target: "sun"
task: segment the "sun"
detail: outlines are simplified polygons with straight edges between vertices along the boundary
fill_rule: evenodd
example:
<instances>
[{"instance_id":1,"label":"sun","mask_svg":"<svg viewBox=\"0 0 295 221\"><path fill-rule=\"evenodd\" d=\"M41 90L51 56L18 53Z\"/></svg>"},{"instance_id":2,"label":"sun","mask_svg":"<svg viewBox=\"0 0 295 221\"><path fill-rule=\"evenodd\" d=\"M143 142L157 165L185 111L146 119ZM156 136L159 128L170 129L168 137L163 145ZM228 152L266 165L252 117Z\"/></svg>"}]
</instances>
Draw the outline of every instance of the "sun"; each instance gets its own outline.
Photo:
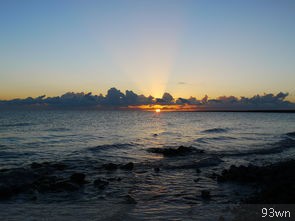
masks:
<instances>
[{"instance_id":1,"label":"sun","mask_svg":"<svg viewBox=\"0 0 295 221\"><path fill-rule=\"evenodd\" d=\"M161 109L155 109L156 114L157 113L160 113L161 111Z\"/></svg>"}]
</instances>

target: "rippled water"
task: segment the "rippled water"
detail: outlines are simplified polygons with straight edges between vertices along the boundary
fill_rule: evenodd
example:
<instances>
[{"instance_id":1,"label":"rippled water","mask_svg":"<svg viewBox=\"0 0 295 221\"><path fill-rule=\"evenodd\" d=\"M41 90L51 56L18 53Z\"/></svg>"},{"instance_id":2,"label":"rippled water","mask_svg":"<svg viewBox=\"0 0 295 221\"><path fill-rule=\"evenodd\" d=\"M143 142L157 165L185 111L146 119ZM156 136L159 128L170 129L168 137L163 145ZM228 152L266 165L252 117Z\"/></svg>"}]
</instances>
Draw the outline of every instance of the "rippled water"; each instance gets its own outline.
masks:
<instances>
[{"instance_id":1,"label":"rippled water","mask_svg":"<svg viewBox=\"0 0 295 221\"><path fill-rule=\"evenodd\" d=\"M215 211L217 206L236 202L240 195L235 192L241 191L241 187L237 187L233 185L219 184L209 176L213 173L217 173L232 164L240 164L272 162L286 158L294 158L295 136L295 114L287 113L224 113L170 112L157 114L152 112L128 111L19 111L5 112L1 111L0 116L0 168L24 167L33 162L65 162L71 165L73 171L80 171L86 174L90 181L98 177L110 178L117 177L122 177L122 181L111 183L106 190L98 192L90 184L78 193L67 195L41 195L38 199L37 203L64 202L71 202L102 203L106 205L111 205L115 208L121 208L123 198L127 193L137 201L136 205L124 211L129 220L133 218L145 220L156 219L170 219L181 218L185 220L200 218L200 211ZM176 148L182 145L205 151L189 154L184 156L168 157L161 154L152 152L150 148L162 148L167 147ZM130 161L135 163L134 171L99 172L95 169L104 162L125 163ZM209 189L212 193L212 200L204 202L200 196L200 190ZM160 173L153 172L154 167L160 167ZM196 173L196 166L201 167L201 173ZM19 197L15 201L24 200Z\"/></svg>"}]
</instances>

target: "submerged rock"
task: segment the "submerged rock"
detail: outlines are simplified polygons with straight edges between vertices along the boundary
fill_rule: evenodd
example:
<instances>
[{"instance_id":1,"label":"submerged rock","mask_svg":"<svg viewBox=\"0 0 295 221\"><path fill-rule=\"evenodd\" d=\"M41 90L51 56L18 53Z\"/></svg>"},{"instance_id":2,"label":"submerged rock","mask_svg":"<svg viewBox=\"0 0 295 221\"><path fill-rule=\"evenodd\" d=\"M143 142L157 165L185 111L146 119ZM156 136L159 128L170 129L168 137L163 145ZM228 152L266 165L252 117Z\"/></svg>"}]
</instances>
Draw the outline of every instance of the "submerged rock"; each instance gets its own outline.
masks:
<instances>
[{"instance_id":1,"label":"submerged rock","mask_svg":"<svg viewBox=\"0 0 295 221\"><path fill-rule=\"evenodd\" d=\"M60 162L56 163L44 162L40 163L34 162L30 165L31 169L38 170L42 169L53 170L53 171L56 170L60 170L60 171L64 170L67 166L63 163Z\"/></svg>"},{"instance_id":2,"label":"submerged rock","mask_svg":"<svg viewBox=\"0 0 295 221\"><path fill-rule=\"evenodd\" d=\"M120 168L126 170L133 170L134 166L134 163L132 162L130 162L126 164L121 166Z\"/></svg>"},{"instance_id":3,"label":"submerged rock","mask_svg":"<svg viewBox=\"0 0 295 221\"><path fill-rule=\"evenodd\" d=\"M75 173L71 175L70 179L71 181L80 185L84 184L86 182L85 180L85 176L86 178L85 174L81 173Z\"/></svg>"},{"instance_id":4,"label":"submerged rock","mask_svg":"<svg viewBox=\"0 0 295 221\"><path fill-rule=\"evenodd\" d=\"M125 199L126 197L126 201L124 201L128 204L137 204L136 200L131 196L129 195L130 194L126 195Z\"/></svg>"},{"instance_id":5,"label":"submerged rock","mask_svg":"<svg viewBox=\"0 0 295 221\"><path fill-rule=\"evenodd\" d=\"M201 192L201 196L202 198L207 200L211 198L211 194L209 190L202 190Z\"/></svg>"},{"instance_id":6,"label":"submerged rock","mask_svg":"<svg viewBox=\"0 0 295 221\"><path fill-rule=\"evenodd\" d=\"M158 173L159 171L160 173L160 168L159 167L155 167L154 170L154 172Z\"/></svg>"},{"instance_id":7,"label":"submerged rock","mask_svg":"<svg viewBox=\"0 0 295 221\"><path fill-rule=\"evenodd\" d=\"M5 199L9 198L15 194L13 189L9 186L4 184L0 184L0 199Z\"/></svg>"},{"instance_id":8,"label":"submerged rock","mask_svg":"<svg viewBox=\"0 0 295 221\"><path fill-rule=\"evenodd\" d=\"M110 182L103 180L102 180L98 178L98 180L97 178L94 182L94 186L100 189L105 189L107 185L108 187L109 183Z\"/></svg>"},{"instance_id":9,"label":"submerged rock","mask_svg":"<svg viewBox=\"0 0 295 221\"><path fill-rule=\"evenodd\" d=\"M193 147L189 146L189 147L184 146L180 146L177 148L152 148L148 149L148 151L154 153L158 153L163 154L163 155L168 157L168 156L172 157L173 156L182 156L191 153L204 153L204 151L203 150L199 150Z\"/></svg>"},{"instance_id":10,"label":"submerged rock","mask_svg":"<svg viewBox=\"0 0 295 221\"><path fill-rule=\"evenodd\" d=\"M195 180L194 178L194 182L198 182L202 179L200 178L196 178Z\"/></svg>"},{"instance_id":11,"label":"submerged rock","mask_svg":"<svg viewBox=\"0 0 295 221\"><path fill-rule=\"evenodd\" d=\"M103 164L102 167L107 170L116 170L118 167L118 165L113 163L106 163L108 164Z\"/></svg>"},{"instance_id":12,"label":"submerged rock","mask_svg":"<svg viewBox=\"0 0 295 221\"><path fill-rule=\"evenodd\" d=\"M0 172L0 198L6 198L27 190L31 188L34 181L38 178L38 174L34 173L32 170L21 168L17 168L15 169L8 170Z\"/></svg>"},{"instance_id":13,"label":"submerged rock","mask_svg":"<svg viewBox=\"0 0 295 221\"><path fill-rule=\"evenodd\" d=\"M60 192L58 191L75 191L79 189L81 187L76 183L74 183L70 181L60 181L58 182L57 182L50 186L50 190L56 191Z\"/></svg>"}]
</instances>

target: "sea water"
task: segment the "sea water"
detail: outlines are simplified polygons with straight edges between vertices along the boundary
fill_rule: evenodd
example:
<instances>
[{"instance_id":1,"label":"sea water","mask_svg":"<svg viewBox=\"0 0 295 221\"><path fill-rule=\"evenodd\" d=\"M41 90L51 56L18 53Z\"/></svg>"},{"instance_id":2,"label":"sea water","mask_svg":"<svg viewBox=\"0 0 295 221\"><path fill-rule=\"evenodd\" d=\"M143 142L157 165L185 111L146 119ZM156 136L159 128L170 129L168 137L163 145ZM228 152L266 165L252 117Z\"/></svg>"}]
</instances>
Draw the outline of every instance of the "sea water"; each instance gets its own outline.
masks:
<instances>
[{"instance_id":1,"label":"sea water","mask_svg":"<svg viewBox=\"0 0 295 221\"><path fill-rule=\"evenodd\" d=\"M188 220L215 220L214 213L219 206L238 202L242 194L247 193L248 189L232 184L219 184L212 174L218 174L230 165L265 164L295 157L295 114L289 113L253 113L213 112L163 112L159 113L139 111L0 111L0 169L4 170L14 168L29 167L32 162L62 162L69 166L71 172L83 172L89 182L79 192L56 194L40 194L32 201L25 195L19 195L9 200L1 202L2 206L9 205L31 205L38 207L44 206L44 211L50 205L85 206L88 210L84 208L85 216L91 219L104 220L114 220L117 216L118 220L169 220L173 219ZM191 147L199 151L177 156L166 156L160 153L154 153L154 148L177 148L181 146ZM134 162L134 170L130 171L117 170L112 172L98 169L105 163L114 163L122 165L129 162ZM100 178L110 180L120 177L120 181L112 181L105 190L98 190L93 187L93 180ZM14 206L12 210L14 215L22 217L25 210L28 217L35 215L33 210L28 209L17 211ZM202 190L210 190L211 196L210 200L204 200L200 194ZM130 205L125 203L126 196L131 196L136 203ZM77 209L68 209L72 215L71 219L78 218ZM68 207L57 207L63 211ZM155 168L161 168L156 173Z\"/></svg>"}]
</instances>

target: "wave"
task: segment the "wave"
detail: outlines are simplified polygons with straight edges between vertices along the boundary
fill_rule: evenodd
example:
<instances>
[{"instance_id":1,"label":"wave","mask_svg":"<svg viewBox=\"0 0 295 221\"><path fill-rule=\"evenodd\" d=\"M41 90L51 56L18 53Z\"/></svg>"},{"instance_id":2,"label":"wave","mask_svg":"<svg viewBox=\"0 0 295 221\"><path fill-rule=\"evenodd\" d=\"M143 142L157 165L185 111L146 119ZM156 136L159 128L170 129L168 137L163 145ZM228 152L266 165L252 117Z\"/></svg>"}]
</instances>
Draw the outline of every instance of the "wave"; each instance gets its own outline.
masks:
<instances>
[{"instance_id":1,"label":"wave","mask_svg":"<svg viewBox=\"0 0 295 221\"><path fill-rule=\"evenodd\" d=\"M237 138L229 136L219 136L217 137L204 137L198 138L195 140L193 141L200 143L207 143L211 141L225 141L232 140L236 140Z\"/></svg>"},{"instance_id":2,"label":"wave","mask_svg":"<svg viewBox=\"0 0 295 221\"><path fill-rule=\"evenodd\" d=\"M213 129L209 129L201 131L203 133L223 133L228 132L229 129L225 128L211 128Z\"/></svg>"},{"instance_id":3,"label":"wave","mask_svg":"<svg viewBox=\"0 0 295 221\"><path fill-rule=\"evenodd\" d=\"M68 128L50 128L43 131L47 131L52 132L57 132L70 131L70 129Z\"/></svg>"},{"instance_id":4,"label":"wave","mask_svg":"<svg viewBox=\"0 0 295 221\"><path fill-rule=\"evenodd\" d=\"M26 157L30 155L34 155L34 153L30 152L20 152L4 151L0 151L0 158L4 158L2 159L9 158L15 158Z\"/></svg>"},{"instance_id":5,"label":"wave","mask_svg":"<svg viewBox=\"0 0 295 221\"><path fill-rule=\"evenodd\" d=\"M261 155L276 154L281 153L291 148L295 147L295 140L289 138L285 138L273 144L269 144L268 147L262 149L258 149L242 152L233 152L223 153L220 155L233 156L238 156L257 155ZM270 146L272 147L269 147Z\"/></svg>"},{"instance_id":6,"label":"wave","mask_svg":"<svg viewBox=\"0 0 295 221\"><path fill-rule=\"evenodd\" d=\"M116 149L127 148L132 147L135 145L131 143L116 143L114 144L110 144L100 145L93 147L88 148L88 150L96 152L96 151L107 150L112 149Z\"/></svg>"},{"instance_id":7,"label":"wave","mask_svg":"<svg viewBox=\"0 0 295 221\"><path fill-rule=\"evenodd\" d=\"M17 127L30 126L34 124L31 123L17 123L13 124L4 124L0 125L0 127Z\"/></svg>"}]
</instances>

